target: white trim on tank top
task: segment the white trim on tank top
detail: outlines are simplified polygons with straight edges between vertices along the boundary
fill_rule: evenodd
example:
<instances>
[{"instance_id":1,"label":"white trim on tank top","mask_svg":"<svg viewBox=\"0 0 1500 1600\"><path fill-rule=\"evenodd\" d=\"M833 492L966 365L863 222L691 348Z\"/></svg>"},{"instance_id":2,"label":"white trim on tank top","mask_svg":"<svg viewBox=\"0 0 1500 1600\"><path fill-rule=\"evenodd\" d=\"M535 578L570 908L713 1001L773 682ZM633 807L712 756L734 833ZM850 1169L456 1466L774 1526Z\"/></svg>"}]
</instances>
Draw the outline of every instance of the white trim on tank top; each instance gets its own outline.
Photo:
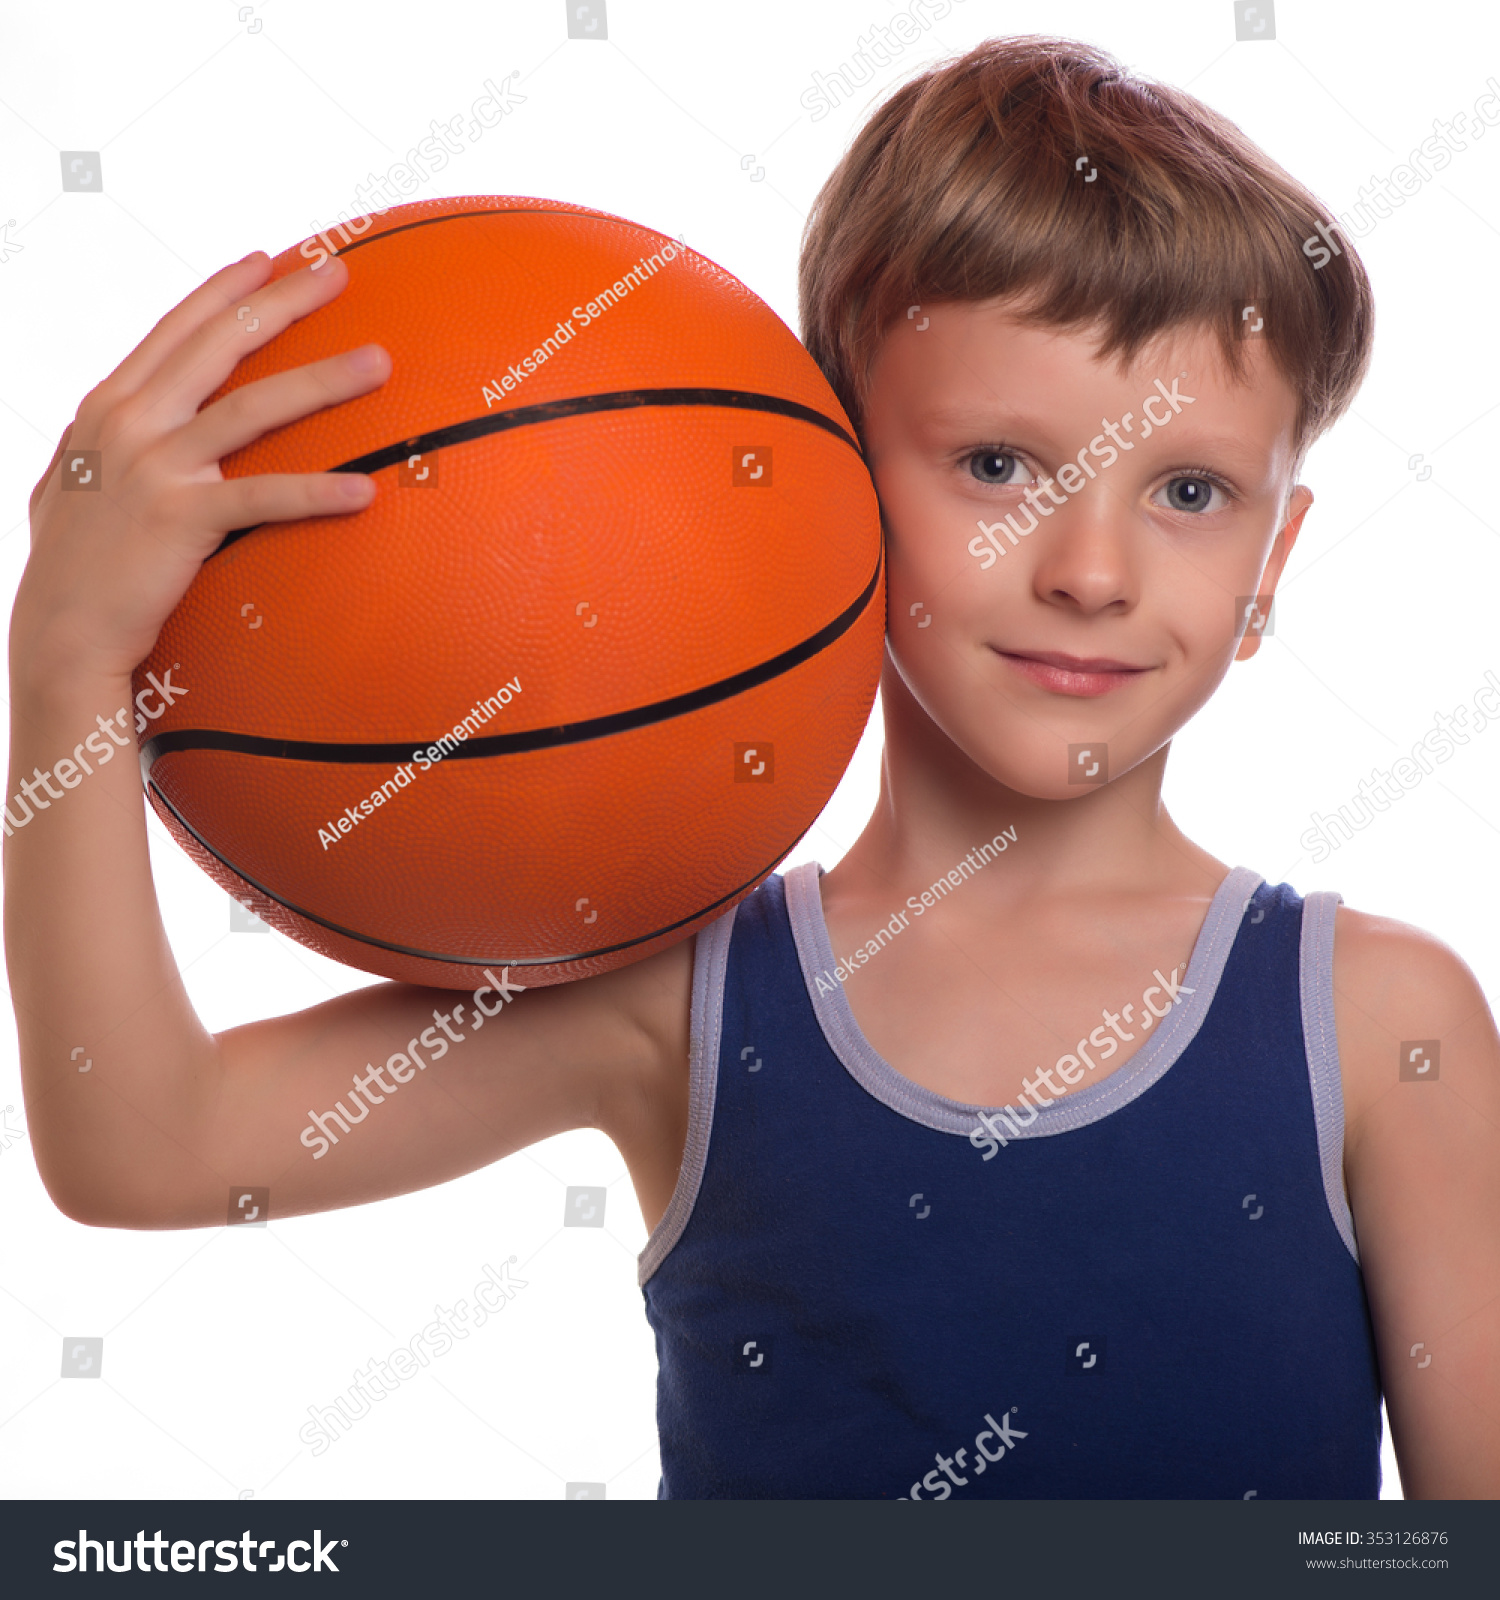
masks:
<instances>
[{"instance_id":1,"label":"white trim on tank top","mask_svg":"<svg viewBox=\"0 0 1500 1600\"><path fill-rule=\"evenodd\" d=\"M1173 1005L1149 1040L1108 1077L1034 1111L1034 1118L1006 1138L1051 1137L1096 1122L1139 1097L1163 1077L1196 1035L1208 1013L1249 900L1266 880L1250 868L1235 867L1214 894L1194 945L1182 986L1193 991ZM959 1102L906 1078L880 1056L861 1031L840 983L818 985L816 979L836 966L817 887L822 867L806 861L784 876L787 911L807 995L829 1048L861 1088L898 1114L933 1130L967 1138L983 1112L993 1116L1004 1108ZM668 1206L639 1256L638 1281L643 1286L680 1238L691 1215L705 1170L717 1088L725 978L736 910L730 911L696 935L691 1034L689 1129L678 1179ZM1305 897L1299 956L1300 1000L1324 1192L1334 1226L1357 1263L1358 1256L1342 1173L1343 1101L1332 1000L1332 949L1337 893L1323 892Z\"/></svg>"}]
</instances>

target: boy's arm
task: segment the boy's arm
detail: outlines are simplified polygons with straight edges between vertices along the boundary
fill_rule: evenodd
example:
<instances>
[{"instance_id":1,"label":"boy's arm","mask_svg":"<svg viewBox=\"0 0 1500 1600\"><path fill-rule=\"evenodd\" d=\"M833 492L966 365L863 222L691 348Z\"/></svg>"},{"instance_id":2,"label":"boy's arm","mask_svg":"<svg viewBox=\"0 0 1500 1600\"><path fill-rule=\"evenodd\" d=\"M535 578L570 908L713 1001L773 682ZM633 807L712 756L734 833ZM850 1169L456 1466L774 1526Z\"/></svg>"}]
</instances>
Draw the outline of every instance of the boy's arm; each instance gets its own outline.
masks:
<instances>
[{"instance_id":1,"label":"boy's arm","mask_svg":"<svg viewBox=\"0 0 1500 1600\"><path fill-rule=\"evenodd\" d=\"M1337 911L1334 964L1335 1011L1346 1104L1345 1175L1373 1320L1390 1423L1406 1496L1420 1498L1500 1498L1500 1040L1478 982L1453 950L1415 928L1341 908ZM1401 1059L1421 1048L1407 1079L1400 1077ZM1431 1076L1414 1074L1426 1059Z\"/></svg>"},{"instance_id":2,"label":"boy's arm","mask_svg":"<svg viewBox=\"0 0 1500 1600\"><path fill-rule=\"evenodd\" d=\"M390 365L383 351L365 367L343 355L248 385L199 411L241 356L339 292L348 274L342 262L266 284L270 263L261 255L225 269L178 306L83 404L32 498L32 550L11 621L12 766L6 796L30 795L7 822L5 932L30 1138L44 1183L60 1208L79 1221L136 1228L223 1225L231 1186L270 1186L273 1216L369 1201L446 1180L564 1128L598 1125L621 1145L646 1207L665 1206L683 1137L691 953L686 943L614 974L520 994L475 1030L471 995L386 983L305 1011L210 1035L194 1013L168 943L154 892L132 718L113 720L130 702L130 673L225 530L253 523L359 509L373 492L367 480L324 473L221 480L219 458L271 428L379 385ZM414 1038L422 1068L388 1094L372 1079L368 1113L322 1153L300 1133L338 1100L357 1111L352 1079L385 1065ZM101 491L60 492L63 449L100 451ZM247 302L255 312L253 339L235 310Z\"/></svg>"}]
</instances>

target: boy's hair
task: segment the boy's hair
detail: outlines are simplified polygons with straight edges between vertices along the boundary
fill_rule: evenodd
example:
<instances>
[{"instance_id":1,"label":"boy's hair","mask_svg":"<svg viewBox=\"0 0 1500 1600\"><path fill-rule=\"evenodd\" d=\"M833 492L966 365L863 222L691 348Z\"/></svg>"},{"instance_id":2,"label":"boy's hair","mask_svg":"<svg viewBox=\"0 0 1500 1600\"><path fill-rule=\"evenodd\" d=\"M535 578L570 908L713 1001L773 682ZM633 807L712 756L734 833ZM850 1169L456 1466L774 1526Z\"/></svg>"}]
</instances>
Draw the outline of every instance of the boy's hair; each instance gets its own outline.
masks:
<instances>
[{"instance_id":1,"label":"boy's hair","mask_svg":"<svg viewBox=\"0 0 1500 1600\"><path fill-rule=\"evenodd\" d=\"M1216 330L1232 375L1243 377L1244 305L1254 304L1272 359L1299 398L1293 448L1299 466L1308 446L1349 406L1369 364L1374 304L1365 270L1346 239L1331 253L1316 236L1327 210L1224 117L1180 90L1131 75L1107 53L1081 43L1039 36L993 39L905 84L876 110L821 190L806 225L800 258L799 305L805 344L860 429L870 364L884 335L914 303L1016 296L1015 311L1036 326L1100 329L1099 355L1129 361L1158 333L1188 324ZM1313 248L1328 259L1315 271Z\"/></svg>"}]
</instances>

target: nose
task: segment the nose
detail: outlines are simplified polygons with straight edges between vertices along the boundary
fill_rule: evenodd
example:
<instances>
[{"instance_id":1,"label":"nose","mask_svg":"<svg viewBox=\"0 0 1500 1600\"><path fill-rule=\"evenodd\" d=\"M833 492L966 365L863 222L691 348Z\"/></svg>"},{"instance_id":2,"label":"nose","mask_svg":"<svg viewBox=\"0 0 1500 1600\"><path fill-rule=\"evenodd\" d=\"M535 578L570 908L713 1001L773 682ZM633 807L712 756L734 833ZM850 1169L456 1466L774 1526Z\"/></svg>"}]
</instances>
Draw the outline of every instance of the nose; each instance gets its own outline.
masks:
<instances>
[{"instance_id":1,"label":"nose","mask_svg":"<svg viewBox=\"0 0 1500 1600\"><path fill-rule=\"evenodd\" d=\"M1138 598L1138 577L1132 552L1133 512L1109 485L1099 480L1057 507L1044 491L1056 481L1046 479L1033 498L1042 519L1032 538L1037 560L1033 581L1038 597L1051 604L1067 607L1087 616L1132 609Z\"/></svg>"}]
</instances>

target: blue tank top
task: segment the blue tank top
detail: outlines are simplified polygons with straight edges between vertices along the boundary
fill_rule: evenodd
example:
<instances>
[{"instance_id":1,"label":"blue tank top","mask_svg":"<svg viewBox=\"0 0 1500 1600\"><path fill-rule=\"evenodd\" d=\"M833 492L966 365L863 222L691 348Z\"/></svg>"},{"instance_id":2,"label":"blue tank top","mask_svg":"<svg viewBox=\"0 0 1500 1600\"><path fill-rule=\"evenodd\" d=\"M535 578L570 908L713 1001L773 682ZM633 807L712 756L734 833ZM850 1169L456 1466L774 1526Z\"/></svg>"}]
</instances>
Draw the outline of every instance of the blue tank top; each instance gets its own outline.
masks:
<instances>
[{"instance_id":1,"label":"blue tank top","mask_svg":"<svg viewBox=\"0 0 1500 1600\"><path fill-rule=\"evenodd\" d=\"M823 917L813 862L767 883L696 937L689 1130L678 1185L640 1258L640 1279L657 1346L662 1498L1373 1498L1379 1494L1380 1390L1372 1333L1342 1176L1343 1111L1331 990L1335 894L1299 896L1239 867L1218 888L1173 1002L1171 981L1116 1027L1139 1042L1118 1070L1032 1112L963 1105L900 1076L865 1040L846 1001Z\"/></svg>"}]
</instances>

